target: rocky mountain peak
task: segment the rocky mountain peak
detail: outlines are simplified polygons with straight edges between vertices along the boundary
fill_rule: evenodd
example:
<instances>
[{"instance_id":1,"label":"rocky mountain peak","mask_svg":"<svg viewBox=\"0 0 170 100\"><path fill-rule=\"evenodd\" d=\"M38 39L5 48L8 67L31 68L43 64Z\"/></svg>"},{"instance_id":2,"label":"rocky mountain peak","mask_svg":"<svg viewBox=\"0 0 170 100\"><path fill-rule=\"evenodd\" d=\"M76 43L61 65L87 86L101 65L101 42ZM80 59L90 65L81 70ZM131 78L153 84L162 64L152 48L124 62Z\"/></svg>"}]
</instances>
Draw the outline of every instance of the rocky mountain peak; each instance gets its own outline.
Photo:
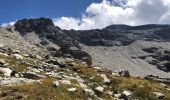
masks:
<instances>
[{"instance_id":1,"label":"rocky mountain peak","mask_svg":"<svg viewBox=\"0 0 170 100\"><path fill-rule=\"evenodd\" d=\"M32 32L32 31L39 32L39 31L44 30L48 27L55 27L55 26L52 20L51 19L42 17L43 18L29 19L25 19L19 20L15 23L14 27L15 25L15 30L16 30L23 34L24 36L25 33Z\"/></svg>"}]
</instances>

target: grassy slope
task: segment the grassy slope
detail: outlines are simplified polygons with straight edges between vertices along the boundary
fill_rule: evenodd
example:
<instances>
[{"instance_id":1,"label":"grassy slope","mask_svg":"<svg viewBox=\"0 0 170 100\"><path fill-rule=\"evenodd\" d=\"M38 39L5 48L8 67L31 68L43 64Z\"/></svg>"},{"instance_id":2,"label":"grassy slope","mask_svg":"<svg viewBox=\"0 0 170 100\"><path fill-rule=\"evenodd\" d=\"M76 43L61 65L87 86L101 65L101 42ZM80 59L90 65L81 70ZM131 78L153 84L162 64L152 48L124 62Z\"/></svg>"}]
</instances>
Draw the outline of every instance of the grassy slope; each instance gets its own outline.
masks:
<instances>
[{"instance_id":1,"label":"grassy slope","mask_svg":"<svg viewBox=\"0 0 170 100\"><path fill-rule=\"evenodd\" d=\"M156 91L161 92L166 95L166 100L170 100L170 91L160 87L160 83L146 80L137 78L117 77L112 75L108 72L100 71L96 71L95 69L85 65L77 64L77 65L67 68L71 71L67 72L67 71L64 72L68 74L77 72L76 73L80 76L82 76L86 83L95 83L95 85L89 85L87 86L94 90L98 97L102 97L105 100L111 100L111 96L107 94L103 93L99 93L93 89L97 86L105 86L107 87L103 90L106 92L107 90L111 90L115 92L119 91L128 90L132 91L133 93L132 98L137 98L140 100L156 100L152 93ZM43 79L42 84L38 83L30 84L23 84L18 86L2 87L0 89L1 92L0 95L1 100L12 100L21 98L25 100L87 100L89 96L84 93L83 89L81 89L76 81L77 80L71 80L72 84L73 85L62 85L59 87L54 87L51 82L59 79L48 77L50 78ZM100 76L102 73L106 74L109 79L111 80L111 84L105 84L104 85L103 80ZM71 93L73 92L68 92L67 89L71 87L76 87L78 91ZM9 58L12 60L11 63L13 62L14 64L19 61L14 61L17 59ZM22 67L18 67L22 69L17 69L18 71L23 70Z\"/></svg>"}]
</instances>

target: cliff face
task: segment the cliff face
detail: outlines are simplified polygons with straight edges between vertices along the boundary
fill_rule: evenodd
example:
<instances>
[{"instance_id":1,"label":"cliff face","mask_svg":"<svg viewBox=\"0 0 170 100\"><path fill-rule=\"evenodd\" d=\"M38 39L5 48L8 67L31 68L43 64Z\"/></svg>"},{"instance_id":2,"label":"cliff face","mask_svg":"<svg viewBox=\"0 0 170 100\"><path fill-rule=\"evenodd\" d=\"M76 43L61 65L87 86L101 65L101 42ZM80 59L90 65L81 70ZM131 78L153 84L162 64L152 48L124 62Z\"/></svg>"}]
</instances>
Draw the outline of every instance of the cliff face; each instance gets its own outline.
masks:
<instances>
[{"instance_id":1,"label":"cliff face","mask_svg":"<svg viewBox=\"0 0 170 100\"><path fill-rule=\"evenodd\" d=\"M54 26L54 25L51 19L45 18L41 18L37 19L25 19L17 21L14 26L15 26L15 30L19 31L22 36L23 36L31 32L35 32L41 39L46 39L51 42L60 46L61 47L65 47L78 46L78 42L77 42L66 34L58 27Z\"/></svg>"}]
</instances>

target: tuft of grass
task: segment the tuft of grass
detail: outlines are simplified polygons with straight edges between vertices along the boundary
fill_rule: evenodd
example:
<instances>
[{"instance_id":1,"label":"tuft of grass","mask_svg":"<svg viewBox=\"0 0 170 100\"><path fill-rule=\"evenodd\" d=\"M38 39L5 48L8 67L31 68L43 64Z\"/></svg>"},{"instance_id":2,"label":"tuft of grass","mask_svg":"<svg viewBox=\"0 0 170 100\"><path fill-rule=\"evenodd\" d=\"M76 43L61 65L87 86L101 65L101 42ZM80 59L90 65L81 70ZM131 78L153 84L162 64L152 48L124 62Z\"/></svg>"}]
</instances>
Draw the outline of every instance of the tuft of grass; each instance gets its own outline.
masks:
<instances>
[{"instance_id":1,"label":"tuft of grass","mask_svg":"<svg viewBox=\"0 0 170 100\"><path fill-rule=\"evenodd\" d=\"M49 79L44 79L42 82L42 84L38 83L29 84L25 84L17 86L8 87L4 87L0 89L2 92L11 90L16 89L18 90L13 94L12 93L12 98L11 96L7 95L7 97L11 97L12 99L16 99L15 98L17 95L14 94L22 94L22 99L27 100L87 100L88 98L88 97L81 88L77 87L74 85L62 85L62 84L58 87L53 86L52 83L52 82L57 79L51 78L47 78ZM76 87L77 89L77 91L73 92L69 92L67 89L72 87Z\"/></svg>"},{"instance_id":2,"label":"tuft of grass","mask_svg":"<svg viewBox=\"0 0 170 100\"><path fill-rule=\"evenodd\" d=\"M87 77L92 77L97 75L97 71L93 68L88 66L86 66L82 64L78 64L74 66L73 65L73 70Z\"/></svg>"}]
</instances>

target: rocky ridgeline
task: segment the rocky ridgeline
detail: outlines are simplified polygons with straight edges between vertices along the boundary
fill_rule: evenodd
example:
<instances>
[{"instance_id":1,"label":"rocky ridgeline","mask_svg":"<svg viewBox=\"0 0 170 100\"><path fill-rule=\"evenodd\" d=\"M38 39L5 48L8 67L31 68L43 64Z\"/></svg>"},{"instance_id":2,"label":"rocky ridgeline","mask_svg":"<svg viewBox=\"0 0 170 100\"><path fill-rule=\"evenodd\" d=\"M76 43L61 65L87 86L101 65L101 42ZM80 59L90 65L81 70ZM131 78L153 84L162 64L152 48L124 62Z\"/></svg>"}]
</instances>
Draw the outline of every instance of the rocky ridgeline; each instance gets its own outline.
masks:
<instances>
[{"instance_id":1,"label":"rocky ridgeline","mask_svg":"<svg viewBox=\"0 0 170 100\"><path fill-rule=\"evenodd\" d=\"M146 81L149 87L155 88L149 81L139 79L131 78L128 71L112 71L104 70L98 67L93 67L89 64L81 59L77 59L71 58L64 56L68 51L63 53L62 49L59 53L53 56L49 56L43 57L39 55L24 54L18 50L14 50L8 47L1 45L0 50L0 87L1 85L0 94L0 98L5 99L28 99L34 96L28 92L30 91L35 88L34 93L35 91L35 98L31 98L35 100L38 98L44 98L41 100L53 99L57 99L66 98L63 100L72 100L76 99L89 100L128 100L137 99L143 98L139 95L135 94L139 92L144 92L145 90L140 91L136 92L138 87L142 89L149 88L144 85ZM157 87L162 89L168 93L161 92L161 90L157 91L153 90L146 90L146 94L143 96L149 96L145 98L165 99L170 97L167 95L170 91L170 89L168 85L161 83L159 86L159 83L155 83ZM62 96L55 96L55 93L59 95L62 90ZM138 85L134 88L133 86L130 86L134 84ZM44 95L42 91L47 91ZM132 83L130 85L129 81L130 79ZM60 92L55 92L53 91L59 90ZM71 95L74 93L73 98ZM134 80L137 83L133 83ZM68 98L64 97L68 95ZM25 87L30 87L30 89ZM81 56L81 53L78 55ZM48 90L50 91L48 94ZM45 95L46 97L42 96Z\"/></svg>"},{"instance_id":2,"label":"rocky ridgeline","mask_svg":"<svg viewBox=\"0 0 170 100\"><path fill-rule=\"evenodd\" d=\"M15 26L15 30L19 31L22 36L29 34L31 32L35 32L43 41L41 43L42 45L46 45L50 43L48 42L51 42L60 46L61 47L73 47L71 46L75 47L79 47L78 42L63 32L63 30L62 30L58 27L54 26L54 25L51 19L45 18L40 18L38 19L25 19L17 21L14 26Z\"/></svg>"}]
</instances>

